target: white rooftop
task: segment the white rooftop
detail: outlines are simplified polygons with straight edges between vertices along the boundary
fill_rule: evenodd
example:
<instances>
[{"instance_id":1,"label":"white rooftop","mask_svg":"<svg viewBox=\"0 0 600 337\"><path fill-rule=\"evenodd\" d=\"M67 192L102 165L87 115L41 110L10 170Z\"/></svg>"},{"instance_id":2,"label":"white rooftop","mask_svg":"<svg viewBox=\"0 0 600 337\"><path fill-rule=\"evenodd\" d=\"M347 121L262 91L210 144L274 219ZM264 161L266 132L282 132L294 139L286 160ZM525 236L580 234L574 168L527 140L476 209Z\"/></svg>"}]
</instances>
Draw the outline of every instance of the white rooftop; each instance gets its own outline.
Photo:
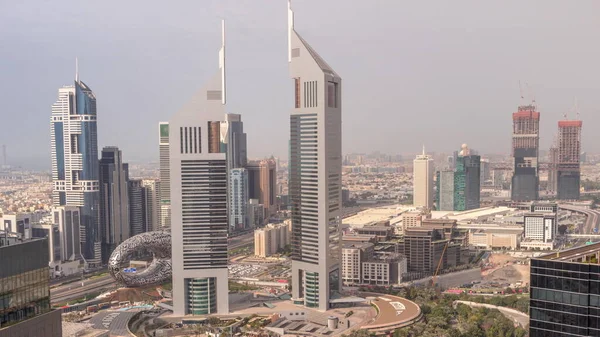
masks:
<instances>
[{"instance_id":1,"label":"white rooftop","mask_svg":"<svg viewBox=\"0 0 600 337\"><path fill-rule=\"evenodd\" d=\"M469 220L476 220L481 217L485 217L505 215L518 210L514 208L504 207L485 207L471 210L458 212L446 211L432 211L432 219L437 219L446 217L449 219L453 219L459 222Z\"/></svg>"},{"instance_id":2,"label":"white rooftop","mask_svg":"<svg viewBox=\"0 0 600 337\"><path fill-rule=\"evenodd\" d=\"M389 220L396 218L403 213L411 210L415 210L415 207L411 206L403 205L392 205L374 208L369 209L362 211L355 215L344 219L342 221L343 224L355 228L360 228L365 226L371 223L380 221Z\"/></svg>"}]
</instances>

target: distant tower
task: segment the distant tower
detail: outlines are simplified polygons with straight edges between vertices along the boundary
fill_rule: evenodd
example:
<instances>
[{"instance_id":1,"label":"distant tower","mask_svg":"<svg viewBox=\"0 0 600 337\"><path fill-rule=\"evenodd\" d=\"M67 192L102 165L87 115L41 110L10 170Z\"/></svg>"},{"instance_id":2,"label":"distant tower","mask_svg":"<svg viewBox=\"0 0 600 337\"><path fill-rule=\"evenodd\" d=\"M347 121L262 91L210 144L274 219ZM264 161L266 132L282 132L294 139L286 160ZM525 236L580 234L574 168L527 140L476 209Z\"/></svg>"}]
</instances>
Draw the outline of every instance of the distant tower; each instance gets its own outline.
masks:
<instances>
[{"instance_id":1,"label":"distant tower","mask_svg":"<svg viewBox=\"0 0 600 337\"><path fill-rule=\"evenodd\" d=\"M292 207L292 296L297 301L301 301L305 306L316 308L323 311L330 308L330 299L335 298L341 289L341 250L340 246L341 208L341 185L342 155L341 151L342 79L294 29L294 15L288 1L288 58L290 74L293 80L294 101L290 118L291 132L290 187L290 199Z\"/></svg>"},{"instance_id":2,"label":"distant tower","mask_svg":"<svg viewBox=\"0 0 600 337\"><path fill-rule=\"evenodd\" d=\"M52 194L54 206L76 206L80 207L82 253L88 264L92 265L100 263L99 206L100 199L99 188L96 97L91 89L79 79L77 70L74 85L63 87L58 90L58 100L52 105L51 126L51 151L53 190Z\"/></svg>"},{"instance_id":3,"label":"distant tower","mask_svg":"<svg viewBox=\"0 0 600 337\"><path fill-rule=\"evenodd\" d=\"M173 313L178 316L195 315L228 314L229 310L228 281L228 189L227 158L226 153L221 151L220 136L220 127L225 117L225 26L222 22L223 38L219 58L219 70L201 90L183 108L173 115L169 123L170 188L173 283Z\"/></svg>"},{"instance_id":4,"label":"distant tower","mask_svg":"<svg viewBox=\"0 0 600 337\"><path fill-rule=\"evenodd\" d=\"M249 200L248 195L248 173L244 168L247 164L247 149L246 134L243 130L243 124L240 114L225 114L225 121L221 122L220 129L220 143L221 147L220 151L227 153L227 170L229 179L228 183L230 195L229 198L229 211L230 233L242 229L246 229L249 225L249 221L247 217L248 204Z\"/></svg>"},{"instance_id":5,"label":"distant tower","mask_svg":"<svg viewBox=\"0 0 600 337\"><path fill-rule=\"evenodd\" d=\"M243 124L240 114L232 114L230 113L225 115L225 121L221 123L220 129L221 145L222 146L221 151L227 153L228 170L245 167L247 163L247 147L246 134L243 130Z\"/></svg>"},{"instance_id":6,"label":"distant tower","mask_svg":"<svg viewBox=\"0 0 600 337\"><path fill-rule=\"evenodd\" d=\"M458 156L454 176L454 211L461 211L479 208L480 206L480 176L481 172L480 167L480 155L471 155L467 145L463 143L462 149Z\"/></svg>"},{"instance_id":7,"label":"distant tower","mask_svg":"<svg viewBox=\"0 0 600 337\"><path fill-rule=\"evenodd\" d=\"M413 202L415 207L424 207L428 209L432 209L434 196L434 186L433 175L434 177L433 159L429 156L425 154L425 149L423 146L423 152L421 155L417 155L413 162Z\"/></svg>"},{"instance_id":8,"label":"distant tower","mask_svg":"<svg viewBox=\"0 0 600 337\"><path fill-rule=\"evenodd\" d=\"M100 177L100 223L102 242L102 261L106 263L110 255L116 247L131 236L130 228L129 209L128 180L128 165L122 162L122 152L116 147L104 147L102 151L102 156L99 163Z\"/></svg>"},{"instance_id":9,"label":"distant tower","mask_svg":"<svg viewBox=\"0 0 600 337\"><path fill-rule=\"evenodd\" d=\"M513 123L512 152L514 160L514 169L511 187L511 199L514 201L529 201L538 199L539 193L538 159L539 151L539 128L540 114L534 105L518 106L518 111L512 114Z\"/></svg>"},{"instance_id":10,"label":"distant tower","mask_svg":"<svg viewBox=\"0 0 600 337\"><path fill-rule=\"evenodd\" d=\"M3 161L3 165L6 166L8 165L7 158L7 156L6 145L2 145Z\"/></svg>"},{"instance_id":11,"label":"distant tower","mask_svg":"<svg viewBox=\"0 0 600 337\"><path fill-rule=\"evenodd\" d=\"M234 231L248 228L250 224L248 213L249 190L248 189L248 171L244 168L235 168L229 171L229 221L230 231Z\"/></svg>"},{"instance_id":12,"label":"distant tower","mask_svg":"<svg viewBox=\"0 0 600 337\"><path fill-rule=\"evenodd\" d=\"M578 200L580 196L580 163L582 120L563 120L558 122L558 151L557 174L557 198L560 200Z\"/></svg>"},{"instance_id":13,"label":"distant tower","mask_svg":"<svg viewBox=\"0 0 600 337\"><path fill-rule=\"evenodd\" d=\"M159 199L160 199L158 212L159 214L159 223L161 228L167 228L171 226L171 211L170 188L170 171L169 148L169 122L159 122L159 158L160 182Z\"/></svg>"}]
</instances>

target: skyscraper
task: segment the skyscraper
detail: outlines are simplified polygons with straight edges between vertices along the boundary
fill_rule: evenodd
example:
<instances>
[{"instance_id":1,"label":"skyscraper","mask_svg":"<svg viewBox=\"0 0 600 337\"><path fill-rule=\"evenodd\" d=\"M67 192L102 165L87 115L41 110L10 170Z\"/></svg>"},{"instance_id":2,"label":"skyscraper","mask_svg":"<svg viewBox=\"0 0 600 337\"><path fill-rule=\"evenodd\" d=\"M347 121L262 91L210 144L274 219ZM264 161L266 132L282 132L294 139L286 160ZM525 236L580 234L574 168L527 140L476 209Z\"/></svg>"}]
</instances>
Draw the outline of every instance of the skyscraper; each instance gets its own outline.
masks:
<instances>
[{"instance_id":1,"label":"skyscraper","mask_svg":"<svg viewBox=\"0 0 600 337\"><path fill-rule=\"evenodd\" d=\"M248 189L248 174L246 169L242 168L234 168L229 171L229 222L230 230L232 231L249 228L250 224L248 213L248 204L249 200Z\"/></svg>"},{"instance_id":2,"label":"skyscraper","mask_svg":"<svg viewBox=\"0 0 600 337\"><path fill-rule=\"evenodd\" d=\"M145 225L146 231L155 231L159 229L160 223L160 202L159 193L161 187L161 183L159 180L151 179L145 179L141 181L144 188L145 198L145 214L146 223Z\"/></svg>"},{"instance_id":3,"label":"skyscraper","mask_svg":"<svg viewBox=\"0 0 600 337\"><path fill-rule=\"evenodd\" d=\"M581 138L582 120L563 120L558 122L559 133L558 136L558 152L557 175L557 198L560 200L578 200L580 196L580 166Z\"/></svg>"},{"instance_id":4,"label":"skyscraper","mask_svg":"<svg viewBox=\"0 0 600 337\"><path fill-rule=\"evenodd\" d=\"M277 184L276 167L276 163L274 159L271 158L260 161L260 196L259 200L264 206L268 217L275 211L276 201Z\"/></svg>"},{"instance_id":5,"label":"skyscraper","mask_svg":"<svg viewBox=\"0 0 600 337\"><path fill-rule=\"evenodd\" d=\"M127 182L128 197L129 205L128 207L129 211L129 222L130 236L134 236L147 231L146 226L146 201L145 188L142 183L142 179L129 179Z\"/></svg>"},{"instance_id":6,"label":"skyscraper","mask_svg":"<svg viewBox=\"0 0 600 337\"><path fill-rule=\"evenodd\" d=\"M234 231L244 229L250 225L247 217L248 201L248 176L246 170L239 171L238 169L243 168L247 163L246 135L243 131L243 123L239 114L225 114L225 120L220 125L220 141L221 147L220 151L227 153L227 170L229 179L228 183L230 192L229 201L229 213L230 231Z\"/></svg>"},{"instance_id":7,"label":"skyscraper","mask_svg":"<svg viewBox=\"0 0 600 337\"><path fill-rule=\"evenodd\" d=\"M80 206L82 233L82 253L88 264L93 265L100 262L99 212L99 180L98 165L96 97L90 88L83 82L79 80L78 70L76 73L74 86L63 87L58 90L58 100L52 105L51 128L51 146L53 193L53 206Z\"/></svg>"},{"instance_id":8,"label":"skyscraper","mask_svg":"<svg viewBox=\"0 0 600 337\"><path fill-rule=\"evenodd\" d=\"M425 154L425 149L423 146L423 152L421 155L417 155L413 162L413 202L415 207L424 207L430 210L433 206L434 192L434 186L433 175L434 177L433 159L429 156Z\"/></svg>"},{"instance_id":9,"label":"skyscraper","mask_svg":"<svg viewBox=\"0 0 600 337\"><path fill-rule=\"evenodd\" d=\"M225 115L225 121L221 123L220 127L222 152L226 152L227 154L228 170L244 167L247 163L247 152L246 133L243 132L243 124L240 114L232 114L230 113Z\"/></svg>"},{"instance_id":10,"label":"skyscraper","mask_svg":"<svg viewBox=\"0 0 600 337\"><path fill-rule=\"evenodd\" d=\"M171 210L172 257L173 279L173 311L175 315L200 315L228 313L228 256L227 252L228 212L227 170L226 153L221 152L220 141L220 125L225 114L226 93L225 88L225 39L223 22L223 39L220 52L220 71L178 112L169 120L169 138Z\"/></svg>"},{"instance_id":11,"label":"skyscraper","mask_svg":"<svg viewBox=\"0 0 600 337\"><path fill-rule=\"evenodd\" d=\"M258 199L260 204L263 204L268 217L273 212L276 201L277 184L276 165L275 159L271 158L258 161L250 161L246 167L248 175L248 191L250 199Z\"/></svg>"},{"instance_id":12,"label":"skyscraper","mask_svg":"<svg viewBox=\"0 0 600 337\"><path fill-rule=\"evenodd\" d=\"M106 262L115 248L121 243L130 237L129 212L129 201L127 183L128 174L127 165L122 162L122 155L120 150L116 147L103 147L99 165L100 171L100 223L102 235L102 261Z\"/></svg>"},{"instance_id":13,"label":"skyscraper","mask_svg":"<svg viewBox=\"0 0 600 337\"><path fill-rule=\"evenodd\" d=\"M170 171L169 148L169 122L159 122L159 154L160 182L161 180L159 196L160 200L159 209L159 222L161 227L171 227L171 215L170 186Z\"/></svg>"},{"instance_id":14,"label":"skyscraper","mask_svg":"<svg viewBox=\"0 0 600 337\"><path fill-rule=\"evenodd\" d=\"M540 113L534 110L537 108L534 105L518 106L518 111L512 114L513 122L512 149L514 160L514 169L511 186L511 199L514 201L529 201L538 199L539 191L538 161L539 149L539 129Z\"/></svg>"},{"instance_id":15,"label":"skyscraper","mask_svg":"<svg viewBox=\"0 0 600 337\"><path fill-rule=\"evenodd\" d=\"M437 209L439 211L454 211L454 171L450 169L439 171L437 173L437 178L436 182L437 186L437 202L438 200Z\"/></svg>"},{"instance_id":16,"label":"skyscraper","mask_svg":"<svg viewBox=\"0 0 600 337\"><path fill-rule=\"evenodd\" d=\"M480 156L470 154L469 149L464 143L457 159L454 175L454 211L461 211L473 209L480 207Z\"/></svg>"},{"instance_id":17,"label":"skyscraper","mask_svg":"<svg viewBox=\"0 0 600 337\"><path fill-rule=\"evenodd\" d=\"M294 29L294 15L288 2L288 58L290 74L294 82L294 108L290 115L291 137L290 179L290 193L292 220L292 295L298 301L302 301L305 306L326 310L330 307L329 301L339 290L341 285L340 264L341 256L340 244L341 202L341 168L342 164L341 143L341 78Z\"/></svg>"}]
</instances>

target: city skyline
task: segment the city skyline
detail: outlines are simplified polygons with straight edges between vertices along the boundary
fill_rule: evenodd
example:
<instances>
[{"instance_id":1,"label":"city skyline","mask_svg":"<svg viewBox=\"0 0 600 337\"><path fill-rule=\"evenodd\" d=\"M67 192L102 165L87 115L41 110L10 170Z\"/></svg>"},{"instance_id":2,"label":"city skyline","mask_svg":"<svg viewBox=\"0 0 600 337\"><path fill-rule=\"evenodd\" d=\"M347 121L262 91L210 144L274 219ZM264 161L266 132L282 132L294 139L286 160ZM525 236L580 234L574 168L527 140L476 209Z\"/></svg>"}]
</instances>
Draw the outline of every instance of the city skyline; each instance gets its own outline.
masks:
<instances>
[{"instance_id":1,"label":"city skyline","mask_svg":"<svg viewBox=\"0 0 600 337\"><path fill-rule=\"evenodd\" d=\"M580 97L582 117L588 126L597 123L595 87L586 76L574 78L579 69L590 68L588 60L596 57L598 51L582 45L581 57L569 75L559 67L561 77L556 79L553 72L543 73L549 62L557 63L564 53L546 53L543 60L533 57L550 48L537 27L547 28L552 33L556 29L532 15L521 12L515 17L508 17L510 5L493 15L494 4L479 7L488 24L472 18L462 23L444 20L434 22L439 12L426 14L422 5L410 4L415 12L424 15L423 24L410 19L404 24L392 24L389 30L404 32L401 41L414 36L431 38L429 44L420 43L408 49L386 45L376 32L382 27L373 22L359 37L369 34L377 37L370 43L361 38L350 42L349 19L362 10L369 23L376 14L389 15L381 8L342 8L342 23L335 26L328 25L324 14L316 14L313 23L305 33L326 58L342 59L338 68L357 83L346 97L343 148L348 152L366 152L371 147L390 153L405 152L423 142L411 130L430 128L435 131L443 126L448 142L437 139L428 140L428 147L437 152L451 150L446 144L461 141L476 145L481 152L510 153L510 136L503 131L511 124L505 113L519 105L518 80L529 81L544 117L541 121L540 149L549 149L557 121L571 106L573 96ZM98 35L99 46L116 54L105 61L94 54L95 46L85 46L78 51L67 47L59 55L43 43L35 41L30 48L50 52L54 67L34 80L31 73L39 70L39 66L28 62L47 63L46 53L37 53L33 60L18 60L8 57L7 90L0 95L21 95L13 90L25 81L41 94L13 108L7 96L8 108L18 112L8 118L18 123L26 118L32 121L30 127L36 131L26 142L17 143L16 130L9 130L0 142L7 145L8 159L14 163L29 159L20 153L42 159L49 150L42 145L49 136L36 117L52 102L52 88L65 83L74 57L80 56L82 72L102 99L103 118L99 119L99 146L120 144L124 153L132 154L129 162L155 160L158 149L147 145L157 122L168 118L168 106L189 96L192 81L206 75L191 59L206 57L197 47L180 47L180 43L200 40L210 42L214 37L211 21L216 21L215 12L227 18L234 17L230 36L237 48L247 48L263 33L277 42L255 51L259 69L250 72L274 68L265 75L270 84L259 83L260 90L273 92L274 102L264 111L259 111L254 92L243 79L233 79L230 84L235 100L230 102L231 113L244 113L251 157L263 157L273 154L284 158L286 154L285 118L280 114L289 107L286 91L281 88L285 82L285 64L280 63L283 33L278 16L269 14L279 12L281 4L264 5L265 13L258 13L258 23L233 15L239 11L248 9L245 4L222 3L203 14L206 24L187 23L182 20L157 36L156 47L150 47L147 37L138 42L155 55L156 61L132 66L133 59L143 58L138 51L125 48L121 53L117 52L124 42L143 32L134 27L124 27L127 34L113 42L114 31L110 29L103 33L94 19L78 23ZM349 65L360 60L364 49L372 53L374 48L384 53L404 55L410 60L422 54L426 56L427 65L440 63L433 72L438 81L423 72L425 64L419 63L401 71L408 74L374 75L381 79L383 88L390 83L387 76L399 76L395 81L406 93L399 110L395 108L392 115L386 112L391 106L383 91L381 103L373 107L381 117L399 123L387 123L375 132L367 119L373 114L361 114L374 91L360 84L392 61L384 59L369 63L370 76ZM585 5L578 5L579 20L557 38L569 45L590 34L584 28L591 23ZM493 64L500 62L514 66L500 74L486 69L486 81L492 90L477 90L482 63ZM445 78L454 78L459 72L468 74L459 91L449 92ZM473 38L486 48L466 58L473 64L467 64L456 56L468 56L471 47L464 43ZM506 50L527 48L534 56L525 57L519 52L520 61L505 53L494 53L501 47ZM2 21L17 27L30 19L18 9L14 15ZM230 60L232 69L246 69L248 60L241 52ZM466 130L464 141L454 127L467 121L486 130ZM273 119L271 125L280 125L282 130L275 130L271 136L259 131L265 118ZM17 54L32 54L11 34L7 40ZM590 133L583 132L584 151L598 151ZM137 120L139 126L133 134L125 131L126 123L113 123L121 118L125 121ZM45 33L25 29L23 33L34 41L45 40ZM406 135L406 141L399 148L387 139L399 133ZM546 5L536 9L549 16L558 14L557 6ZM187 5L172 9L160 24L173 23L172 14L182 12ZM443 61L443 56L449 56L453 62L458 62L456 70L437 69L449 61ZM63 30L67 27L49 15L46 23L56 30ZM318 4L307 1L297 1L297 10L308 11ZM326 37L317 33L321 28L326 29L328 36L336 35L336 43L328 46ZM184 33L175 41L164 40L163 35L178 32ZM346 60L338 53L356 46L354 54ZM447 37L461 46L454 51L441 37ZM60 4L48 11L57 15L67 10ZM365 136L349 137L359 124ZM162 46L172 45L177 54L163 53ZM475 105L488 105L484 114L476 113ZM165 95L146 95L155 92L158 88L166 88ZM125 89L120 82L126 74L137 74L122 81L129 86ZM142 102L137 107L128 106L125 97L130 101ZM532 38L542 44L539 48L529 46ZM409 128L401 122L410 116L412 124ZM86 10L84 5L69 9L75 12ZM372 134L382 135L363 142L364 137ZM508 24L512 29L497 31L502 24ZM439 97L434 101L426 100L432 93ZM416 72L426 77L415 82ZM431 117L439 119L440 123L430 124ZM499 34L486 42L487 34ZM133 9L128 6L123 6L124 14ZM460 11L460 3L456 9L448 8L444 10ZM454 118L444 117L449 110ZM447 27L450 33L440 34ZM273 136L282 142L272 142ZM488 125L503 126L489 129ZM152 12L150 7L141 11ZM132 22L140 19L134 15ZM182 84L171 85L176 80ZM145 27L153 31L157 27ZM437 51L433 55L426 50Z\"/></svg>"}]
</instances>

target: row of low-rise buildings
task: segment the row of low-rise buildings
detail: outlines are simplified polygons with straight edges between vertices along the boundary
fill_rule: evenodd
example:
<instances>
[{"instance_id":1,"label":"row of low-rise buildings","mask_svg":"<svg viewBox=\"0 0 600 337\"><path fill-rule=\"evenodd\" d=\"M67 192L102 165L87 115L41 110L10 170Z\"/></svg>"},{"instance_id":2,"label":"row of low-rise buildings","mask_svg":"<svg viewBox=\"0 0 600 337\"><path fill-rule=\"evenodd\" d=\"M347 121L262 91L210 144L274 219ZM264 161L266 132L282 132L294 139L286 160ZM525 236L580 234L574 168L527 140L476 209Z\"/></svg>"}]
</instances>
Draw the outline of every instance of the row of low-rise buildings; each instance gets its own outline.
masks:
<instances>
[{"instance_id":1,"label":"row of low-rise buildings","mask_svg":"<svg viewBox=\"0 0 600 337\"><path fill-rule=\"evenodd\" d=\"M557 235L557 217L558 209L556 203L534 203L524 205L519 209L503 207L491 207L460 212L433 212L425 208L402 210L398 208L380 208L362 212L344 221L348 228L344 230L342 257L342 278L345 285L374 284L381 285L399 283L405 274L405 279L430 275L460 266L468 262L473 254L479 250L506 249L510 250L527 249L552 249ZM371 282L371 278L365 276L370 267L364 267L365 263L384 256L386 261L375 261L389 265L388 278L378 283ZM504 223L498 220L508 216L517 220ZM401 221L397 221L399 212Z\"/></svg>"}]
</instances>

